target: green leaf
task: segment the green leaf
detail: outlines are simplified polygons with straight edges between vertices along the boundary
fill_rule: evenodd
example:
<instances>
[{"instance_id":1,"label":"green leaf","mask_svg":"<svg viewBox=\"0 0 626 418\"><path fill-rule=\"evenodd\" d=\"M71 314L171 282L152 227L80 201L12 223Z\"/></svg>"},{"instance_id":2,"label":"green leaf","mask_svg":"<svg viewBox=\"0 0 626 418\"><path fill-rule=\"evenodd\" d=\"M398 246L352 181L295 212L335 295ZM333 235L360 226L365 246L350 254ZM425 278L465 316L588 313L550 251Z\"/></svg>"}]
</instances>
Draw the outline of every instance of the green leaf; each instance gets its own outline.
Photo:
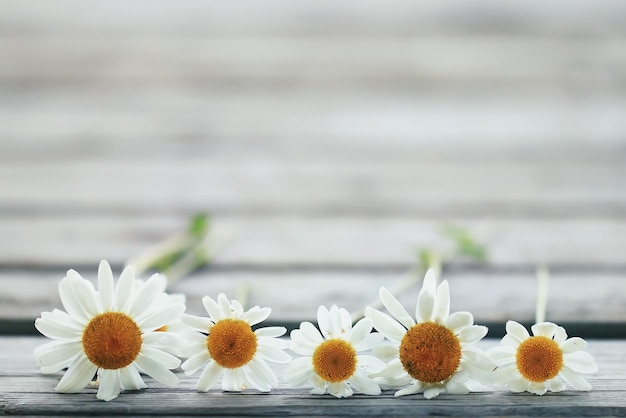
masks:
<instances>
[{"instance_id":1,"label":"green leaf","mask_svg":"<svg viewBox=\"0 0 626 418\"><path fill-rule=\"evenodd\" d=\"M456 245L456 249L459 255L466 256L481 262L487 262L487 251L485 246L475 241L475 240L467 229L455 225L447 224L442 229L443 234L454 241Z\"/></svg>"},{"instance_id":2,"label":"green leaf","mask_svg":"<svg viewBox=\"0 0 626 418\"><path fill-rule=\"evenodd\" d=\"M208 234L210 227L210 218L208 214L204 213L199 213L192 216L188 229L188 232L194 237L198 239L202 239Z\"/></svg>"}]
</instances>

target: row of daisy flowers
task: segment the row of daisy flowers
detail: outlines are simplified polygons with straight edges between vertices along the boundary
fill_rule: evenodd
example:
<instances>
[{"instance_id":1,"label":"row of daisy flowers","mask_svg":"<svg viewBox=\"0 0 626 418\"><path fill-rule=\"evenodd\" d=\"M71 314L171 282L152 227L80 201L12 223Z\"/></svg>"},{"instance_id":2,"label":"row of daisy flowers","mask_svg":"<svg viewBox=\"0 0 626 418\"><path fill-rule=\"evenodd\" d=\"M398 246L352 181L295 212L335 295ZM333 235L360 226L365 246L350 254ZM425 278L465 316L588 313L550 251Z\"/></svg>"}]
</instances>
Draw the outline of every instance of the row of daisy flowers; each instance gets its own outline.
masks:
<instances>
[{"instance_id":1,"label":"row of daisy flowers","mask_svg":"<svg viewBox=\"0 0 626 418\"><path fill-rule=\"evenodd\" d=\"M101 261L98 271L98 289L72 269L59 284L60 299L65 309L42 313L34 325L44 335L53 340L35 349L35 358L43 373L56 373L66 369L55 390L75 394L91 384L98 385L97 398L108 401L116 398L122 390L137 390L146 388L142 373L165 385L176 386L179 377L172 371L180 367L188 376L200 372L196 385L198 391L207 392L221 380L221 390L239 392L250 388L267 393L278 385L278 379L268 363L288 363L285 379L290 387L312 387L312 394L330 394L338 398L350 397L354 392L377 396L382 390L397 389L395 396L423 393L424 398L433 398L444 392L459 394L485 390L490 386L507 387L514 392L528 391L539 395L564 390L566 381L576 390L590 390L591 386L581 375L598 371L593 357L584 350L587 342L577 337L569 338L562 327L546 321L532 326L533 336L518 322L508 321L502 343L486 352L475 346L487 333L487 327L475 325L470 312L450 312L449 285L445 280L438 285L433 270L427 271L413 317L387 289L381 288L378 296L389 314L367 307L365 316L353 325L350 314L344 308L319 306L316 325L305 321L285 339L285 327L257 327L271 314L271 309L256 306L247 310L237 301L220 294L216 300L206 296L201 300L209 317L185 315L185 296L166 294L166 279L157 273L144 281L135 278L132 267L125 268L116 283L109 263ZM293 360L287 349L300 356Z\"/></svg>"}]
</instances>

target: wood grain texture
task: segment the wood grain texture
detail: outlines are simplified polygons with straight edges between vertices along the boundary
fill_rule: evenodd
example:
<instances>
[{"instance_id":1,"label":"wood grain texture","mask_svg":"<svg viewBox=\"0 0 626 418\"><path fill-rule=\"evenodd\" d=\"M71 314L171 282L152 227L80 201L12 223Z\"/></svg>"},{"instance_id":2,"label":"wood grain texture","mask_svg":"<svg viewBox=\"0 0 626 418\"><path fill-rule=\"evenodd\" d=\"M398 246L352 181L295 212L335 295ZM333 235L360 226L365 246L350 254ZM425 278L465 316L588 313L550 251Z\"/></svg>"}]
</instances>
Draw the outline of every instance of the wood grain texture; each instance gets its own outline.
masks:
<instances>
[{"instance_id":1,"label":"wood grain texture","mask_svg":"<svg viewBox=\"0 0 626 418\"><path fill-rule=\"evenodd\" d=\"M393 287L400 276L399 272L337 271L304 271L300 269L269 271L253 269L246 271L201 272L172 285L171 292L186 294L188 313L206 315L200 299L206 295L213 297L222 292L234 299L245 292L248 296L248 306L258 305L272 307L272 322L292 325L304 320L312 320L320 304L330 305L336 304L356 313L377 299L380 286ZM452 310L469 310L478 321L501 324L511 319L523 322L532 322L534 318L537 289L533 274L487 274L462 272L447 276L451 287ZM626 322L623 291L624 283L623 275L597 274L589 273L585 275L574 272L569 274L553 274L550 285L547 318L558 323L575 321L587 323L591 327L594 322L613 322L617 328L619 323ZM0 318L33 321L42 312L62 307L58 294L58 284L64 273L0 273L0 287L4 289L0 298ZM418 278L415 284L398 298L409 311L414 310L420 286ZM95 267L83 275L95 281Z\"/></svg>"},{"instance_id":2,"label":"wood grain texture","mask_svg":"<svg viewBox=\"0 0 626 418\"><path fill-rule=\"evenodd\" d=\"M281 387L269 394L260 394L250 391L242 394L224 393L217 390L206 393L196 393L194 387L197 376L188 377L179 372L181 384L174 388L166 388L146 377L149 388L137 393L124 393L117 399L107 403L95 399L95 389L89 387L79 394L56 394L53 389L61 375L41 375L35 365L32 356L32 349L46 340L39 338L10 338L2 337L0 341L4 349L0 355L4 366L0 372L0 403L3 414L35 415L46 414L75 415L202 415L209 416L240 415L267 416L300 416L323 415L343 416L408 415L452 415L475 416L498 415L573 416L626 416L626 403L621 382L626 376L622 352L623 343L614 341L590 341L587 350L596 358L600 371L588 378L594 389L590 392L565 392L540 396L525 394L513 394L503 391L493 391L460 396L456 395L443 395L428 401L418 395L399 398L393 398L393 390L376 397L357 395L342 401L328 396L309 396L308 389L288 389L282 377L283 367L275 368ZM494 339L481 342L481 347L486 348L495 344Z\"/></svg>"}]
</instances>

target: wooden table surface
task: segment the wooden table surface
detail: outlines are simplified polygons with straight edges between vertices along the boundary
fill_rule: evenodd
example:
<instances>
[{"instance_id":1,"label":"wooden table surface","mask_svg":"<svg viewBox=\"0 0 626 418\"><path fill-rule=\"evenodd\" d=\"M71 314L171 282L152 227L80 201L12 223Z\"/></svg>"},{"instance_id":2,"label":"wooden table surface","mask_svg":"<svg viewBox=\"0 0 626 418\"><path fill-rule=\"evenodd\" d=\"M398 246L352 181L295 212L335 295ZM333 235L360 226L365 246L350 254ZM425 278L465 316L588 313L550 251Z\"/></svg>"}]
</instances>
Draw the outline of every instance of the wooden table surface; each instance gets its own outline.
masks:
<instances>
[{"instance_id":1,"label":"wooden table surface","mask_svg":"<svg viewBox=\"0 0 626 418\"><path fill-rule=\"evenodd\" d=\"M50 414L346 414L407 413L481 415L622 415L626 413L624 346L626 330L626 6L620 1L568 2L473 2L439 1L435 3L272 1L250 3L178 1L99 2L10 0L0 3L0 275L1 407L3 413ZM172 285L171 291L186 293L189 313L202 314L201 296L225 292L232 298L246 290L248 305L271 306L271 322L293 327L314 317L318 304L336 304L356 312L375 299L380 286L390 286L415 263L421 248L448 254L453 246L440 230L448 224L464 227L488 250L487 264L458 256L444 263L443 275L450 283L453 310L471 310L478 323L490 325L490 338L501 336L507 319L531 324L535 313L537 265L550 267L547 319L565 325L571 334L594 339L590 347L601 365L591 393L538 397L488 393L469 397L467 410L452 396L431 401L359 397L340 403L281 388L276 396L196 395L188 381L162 398L163 388L115 400L104 409L92 408L93 396L52 394L55 378L38 375L29 350L41 339L16 335L35 334L32 321L43 311L61 307L56 285L70 267L94 280L99 260L108 259L117 275L129 258L185 229L192 214L211 213L211 264ZM399 297L412 310L419 289L417 283ZM153 408L169 404L170 395L177 410Z\"/></svg>"}]
</instances>

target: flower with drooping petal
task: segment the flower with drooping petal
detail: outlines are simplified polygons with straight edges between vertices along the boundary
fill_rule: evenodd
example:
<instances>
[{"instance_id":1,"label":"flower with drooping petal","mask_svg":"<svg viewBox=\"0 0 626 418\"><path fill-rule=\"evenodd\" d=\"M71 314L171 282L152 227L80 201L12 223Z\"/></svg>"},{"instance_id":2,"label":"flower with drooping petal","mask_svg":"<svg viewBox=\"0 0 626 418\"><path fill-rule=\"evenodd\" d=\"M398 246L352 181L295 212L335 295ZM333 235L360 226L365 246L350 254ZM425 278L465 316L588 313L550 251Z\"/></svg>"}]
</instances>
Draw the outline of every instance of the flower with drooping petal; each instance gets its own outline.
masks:
<instances>
[{"instance_id":1,"label":"flower with drooping petal","mask_svg":"<svg viewBox=\"0 0 626 418\"><path fill-rule=\"evenodd\" d=\"M359 353L373 349L382 343L384 338L382 334L372 332L372 320L363 317L353 328L351 318L347 310L333 305L330 310L323 306L318 307L317 318L320 331L310 322L302 322L299 329L291 331L291 350L305 357L296 358L289 366L285 377L292 388L309 384L313 386L311 394L323 394L327 392L338 398L350 397L354 391L369 395L377 395L381 393L380 387L369 375L383 371L386 365L383 361L373 356Z\"/></svg>"},{"instance_id":2,"label":"flower with drooping petal","mask_svg":"<svg viewBox=\"0 0 626 418\"><path fill-rule=\"evenodd\" d=\"M592 356L583 350L587 345L586 341L578 337L567 338L567 334L564 328L550 322L537 323L531 327L533 337L529 334L525 327L514 321L508 321L506 325L507 333L501 341L501 345L490 349L488 353L498 366L496 370L497 377L496 385L507 387L514 392L522 392L526 391L539 395L544 395L547 391L558 392L564 390L565 386L563 380L578 390L585 391L591 390L591 385L579 374L588 374L596 372L598 368Z\"/></svg>"},{"instance_id":3,"label":"flower with drooping petal","mask_svg":"<svg viewBox=\"0 0 626 418\"><path fill-rule=\"evenodd\" d=\"M98 272L98 290L74 270L70 270L59 285L60 298L66 311L57 310L42 313L41 317L36 319L35 326L42 334L54 340L35 349L36 360L43 373L55 373L67 367L66 371L55 389L60 392L72 393L80 391L97 375L99 383L97 398L108 401L117 397L121 390L138 390L146 387L140 372L147 374L163 384L176 385L179 378L170 370L179 367L179 359L159 349L161 333L155 331L180 316L186 307L179 303L166 303L168 295L163 292L165 280L156 273L142 285L134 288L134 274L132 268L125 268L116 284L110 266L106 261L101 261Z\"/></svg>"},{"instance_id":4,"label":"flower with drooping petal","mask_svg":"<svg viewBox=\"0 0 626 418\"><path fill-rule=\"evenodd\" d=\"M437 287L435 273L430 269L426 274L422 288L418 296L415 321L392 294L386 288L381 288L379 294L382 302L393 317L370 307L366 308L365 315L372 319L375 328L389 339L393 345L384 349L387 358L391 359L386 370L376 377L382 388L396 388L400 386L411 385L395 392L395 396L423 393L425 398L429 399L437 396L444 391L454 394L468 394L471 387L490 382L493 378L492 370L495 366L490 358L481 350L473 345L487 334L487 327L473 325L473 316L468 312L457 312L449 315L450 302L448 282L444 281Z\"/></svg>"},{"instance_id":5,"label":"flower with drooping petal","mask_svg":"<svg viewBox=\"0 0 626 418\"><path fill-rule=\"evenodd\" d=\"M189 358L180 366L190 376L204 366L196 386L197 391L206 392L222 377L222 390L239 392L251 386L262 392L268 392L279 383L267 362L288 363L292 357L283 351L287 346L287 342L277 338L285 334L285 327L262 327L253 331L251 327L267 319L271 313L271 309L256 306L244 312L242 305L236 300L229 301L224 294L219 294L216 301L206 295L202 300L209 317L185 315L182 320L196 331L186 334L190 344L183 354Z\"/></svg>"}]
</instances>

